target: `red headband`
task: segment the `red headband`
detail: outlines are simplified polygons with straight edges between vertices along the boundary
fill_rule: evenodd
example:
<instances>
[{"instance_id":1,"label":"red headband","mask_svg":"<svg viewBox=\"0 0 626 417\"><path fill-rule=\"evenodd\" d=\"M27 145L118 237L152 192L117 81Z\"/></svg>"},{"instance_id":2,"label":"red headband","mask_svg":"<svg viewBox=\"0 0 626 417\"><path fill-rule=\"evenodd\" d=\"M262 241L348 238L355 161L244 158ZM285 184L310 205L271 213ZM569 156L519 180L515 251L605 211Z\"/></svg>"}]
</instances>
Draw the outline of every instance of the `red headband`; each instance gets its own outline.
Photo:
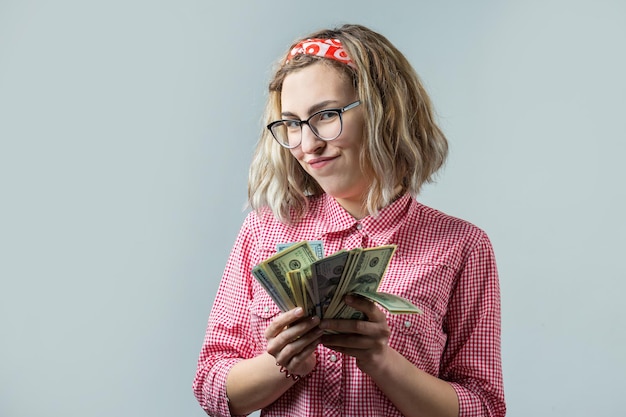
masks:
<instances>
[{"instance_id":1,"label":"red headband","mask_svg":"<svg viewBox=\"0 0 626 417\"><path fill-rule=\"evenodd\" d=\"M350 66L355 67L354 63L348 56L343 48L339 39L324 39L316 38L314 39L307 39L300 42L293 47L287 57L285 63L289 62L294 56L303 54L317 56L325 58L332 59Z\"/></svg>"}]
</instances>

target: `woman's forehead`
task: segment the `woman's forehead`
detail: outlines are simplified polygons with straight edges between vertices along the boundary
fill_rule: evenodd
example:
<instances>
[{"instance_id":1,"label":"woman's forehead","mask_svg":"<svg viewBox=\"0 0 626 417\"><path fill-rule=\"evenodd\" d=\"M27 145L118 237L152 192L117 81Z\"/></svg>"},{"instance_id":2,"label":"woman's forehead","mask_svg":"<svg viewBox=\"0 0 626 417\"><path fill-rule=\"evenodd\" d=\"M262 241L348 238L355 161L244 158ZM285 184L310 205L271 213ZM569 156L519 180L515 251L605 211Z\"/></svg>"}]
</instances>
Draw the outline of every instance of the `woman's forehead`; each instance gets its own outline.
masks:
<instances>
[{"instance_id":1,"label":"woman's forehead","mask_svg":"<svg viewBox=\"0 0 626 417\"><path fill-rule=\"evenodd\" d=\"M281 94L281 107L291 111L295 110L302 111L310 106L323 101L333 101L342 102L353 97L355 91L350 79L343 73L331 65L323 63L316 63L288 74L284 79Z\"/></svg>"}]
</instances>

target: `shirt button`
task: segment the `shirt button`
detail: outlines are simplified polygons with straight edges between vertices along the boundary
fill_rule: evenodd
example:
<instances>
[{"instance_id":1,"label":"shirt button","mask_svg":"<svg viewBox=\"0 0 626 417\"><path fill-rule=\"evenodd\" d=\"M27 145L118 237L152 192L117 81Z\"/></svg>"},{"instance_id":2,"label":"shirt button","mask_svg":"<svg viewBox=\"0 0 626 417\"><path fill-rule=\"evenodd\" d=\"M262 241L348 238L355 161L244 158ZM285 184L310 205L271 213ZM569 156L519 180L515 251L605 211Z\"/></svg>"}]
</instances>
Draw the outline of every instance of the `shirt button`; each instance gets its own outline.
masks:
<instances>
[{"instance_id":1,"label":"shirt button","mask_svg":"<svg viewBox=\"0 0 626 417\"><path fill-rule=\"evenodd\" d=\"M356 226L357 231L358 230L361 230L363 226L361 225L363 224L358 223Z\"/></svg>"},{"instance_id":2,"label":"shirt button","mask_svg":"<svg viewBox=\"0 0 626 417\"><path fill-rule=\"evenodd\" d=\"M267 306L264 307L264 312L267 312L265 313L269 312L269 307Z\"/></svg>"},{"instance_id":3,"label":"shirt button","mask_svg":"<svg viewBox=\"0 0 626 417\"><path fill-rule=\"evenodd\" d=\"M335 354L331 354L330 358L329 358L331 362L336 362L337 360L337 356Z\"/></svg>"},{"instance_id":4,"label":"shirt button","mask_svg":"<svg viewBox=\"0 0 626 417\"><path fill-rule=\"evenodd\" d=\"M404 322L404 326L407 328L411 327L411 322L407 320L407 321Z\"/></svg>"}]
</instances>

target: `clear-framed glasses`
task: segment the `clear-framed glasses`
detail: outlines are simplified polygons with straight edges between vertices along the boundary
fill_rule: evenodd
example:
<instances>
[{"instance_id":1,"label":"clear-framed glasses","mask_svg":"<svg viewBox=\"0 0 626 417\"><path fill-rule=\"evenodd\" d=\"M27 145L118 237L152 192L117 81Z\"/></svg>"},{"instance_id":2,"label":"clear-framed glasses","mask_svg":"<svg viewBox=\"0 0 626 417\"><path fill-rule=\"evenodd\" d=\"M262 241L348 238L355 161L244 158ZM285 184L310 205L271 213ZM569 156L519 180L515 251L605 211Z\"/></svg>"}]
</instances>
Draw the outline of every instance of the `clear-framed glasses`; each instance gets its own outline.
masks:
<instances>
[{"instance_id":1,"label":"clear-framed glasses","mask_svg":"<svg viewBox=\"0 0 626 417\"><path fill-rule=\"evenodd\" d=\"M280 145L286 148L291 149L295 148L301 144L302 140L302 133L303 125L308 125L315 136L325 141L330 141L335 139L341 134L343 126L342 114L347 111L358 106L362 103L358 100L341 108L324 109L314 113L307 120L288 119L278 120L271 123L267 126L275 139Z\"/></svg>"}]
</instances>

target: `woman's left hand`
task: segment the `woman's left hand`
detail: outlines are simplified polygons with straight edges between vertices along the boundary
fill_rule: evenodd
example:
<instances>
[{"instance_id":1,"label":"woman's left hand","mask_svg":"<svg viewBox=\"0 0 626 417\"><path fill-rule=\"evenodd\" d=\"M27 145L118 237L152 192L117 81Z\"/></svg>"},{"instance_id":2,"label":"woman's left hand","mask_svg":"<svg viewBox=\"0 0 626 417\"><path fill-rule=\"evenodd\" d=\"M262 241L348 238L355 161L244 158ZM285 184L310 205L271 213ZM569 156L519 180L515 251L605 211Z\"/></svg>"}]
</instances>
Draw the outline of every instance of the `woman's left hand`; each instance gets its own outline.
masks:
<instances>
[{"instance_id":1,"label":"woman's left hand","mask_svg":"<svg viewBox=\"0 0 626 417\"><path fill-rule=\"evenodd\" d=\"M347 305L365 314L369 320L329 319L322 320L319 326L321 329L335 331L340 334L326 334L322 336L322 344L329 348L347 355L352 356L356 359L356 363L360 370L369 374L373 369L381 364L382 359L389 348L388 343L390 332L385 315L373 302L358 296L349 295L344 298Z\"/></svg>"}]
</instances>

